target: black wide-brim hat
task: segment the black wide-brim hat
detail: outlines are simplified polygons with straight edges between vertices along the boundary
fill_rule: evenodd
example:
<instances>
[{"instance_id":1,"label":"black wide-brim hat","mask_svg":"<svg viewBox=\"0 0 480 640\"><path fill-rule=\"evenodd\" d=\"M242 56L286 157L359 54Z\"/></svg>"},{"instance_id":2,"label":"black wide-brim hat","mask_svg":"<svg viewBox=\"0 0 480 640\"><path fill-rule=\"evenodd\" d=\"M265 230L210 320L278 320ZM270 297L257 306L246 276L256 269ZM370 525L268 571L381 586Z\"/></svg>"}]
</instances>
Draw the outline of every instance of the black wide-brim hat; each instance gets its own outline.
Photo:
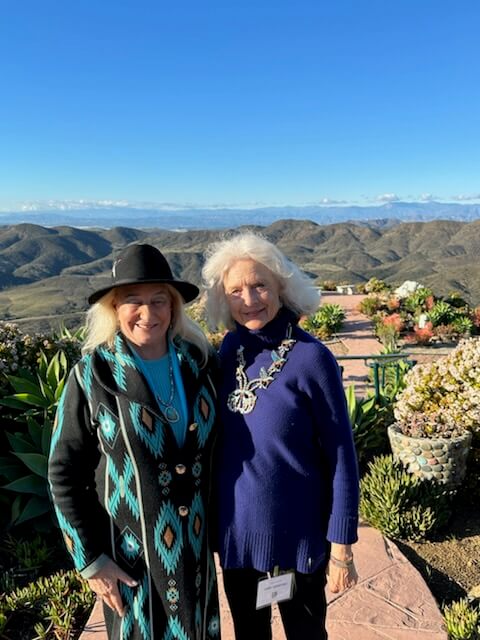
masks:
<instances>
[{"instance_id":1,"label":"black wide-brim hat","mask_svg":"<svg viewBox=\"0 0 480 640\"><path fill-rule=\"evenodd\" d=\"M164 255L154 246L147 244L134 244L126 247L117 257L114 261L111 274L111 283L107 286L100 289L91 294L88 299L89 304L93 304L114 288L131 284L139 284L158 283L167 284L178 290L186 303L195 299L199 293L199 288L190 282L174 279L171 269Z\"/></svg>"}]
</instances>

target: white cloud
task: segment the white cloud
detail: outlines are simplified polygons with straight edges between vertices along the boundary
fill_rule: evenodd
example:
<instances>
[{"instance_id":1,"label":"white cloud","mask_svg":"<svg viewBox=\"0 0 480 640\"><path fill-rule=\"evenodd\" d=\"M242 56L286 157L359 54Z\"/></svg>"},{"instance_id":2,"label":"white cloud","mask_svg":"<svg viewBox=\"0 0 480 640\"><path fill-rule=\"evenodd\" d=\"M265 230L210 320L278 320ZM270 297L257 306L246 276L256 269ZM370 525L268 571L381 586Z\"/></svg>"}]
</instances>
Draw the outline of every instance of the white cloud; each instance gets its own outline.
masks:
<instances>
[{"instance_id":1,"label":"white cloud","mask_svg":"<svg viewBox=\"0 0 480 640\"><path fill-rule=\"evenodd\" d=\"M453 196L452 197L453 200L461 202L477 201L480 200L480 193L476 193L478 194L461 194Z\"/></svg>"},{"instance_id":2,"label":"white cloud","mask_svg":"<svg viewBox=\"0 0 480 640\"><path fill-rule=\"evenodd\" d=\"M397 194L391 193L387 193L376 196L376 200L377 202L381 202L386 203L391 202L400 201L401 199Z\"/></svg>"}]
</instances>

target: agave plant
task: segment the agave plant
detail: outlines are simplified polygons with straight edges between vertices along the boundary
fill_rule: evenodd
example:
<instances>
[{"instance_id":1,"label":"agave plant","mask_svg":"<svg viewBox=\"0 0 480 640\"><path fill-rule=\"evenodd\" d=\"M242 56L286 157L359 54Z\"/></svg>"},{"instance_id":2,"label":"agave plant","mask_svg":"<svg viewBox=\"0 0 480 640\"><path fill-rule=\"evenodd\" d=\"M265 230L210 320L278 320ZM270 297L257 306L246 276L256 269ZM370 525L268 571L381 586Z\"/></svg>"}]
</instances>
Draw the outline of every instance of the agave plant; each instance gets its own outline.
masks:
<instances>
[{"instance_id":1,"label":"agave plant","mask_svg":"<svg viewBox=\"0 0 480 640\"><path fill-rule=\"evenodd\" d=\"M69 370L69 366L65 354L61 350L49 359L42 351L36 377L26 371L17 376L6 376L15 393L0 399L0 404L10 409L15 431L5 433L10 449L7 455L0 457L0 475L7 481L1 488L8 493L3 493L3 503L6 495L11 510L5 525L9 528L34 519L39 527L48 525L49 517L43 518L43 522L37 520L50 512L51 508L48 492L47 473L47 464L55 410L62 393ZM8 500L10 493L14 499Z\"/></svg>"},{"instance_id":2,"label":"agave plant","mask_svg":"<svg viewBox=\"0 0 480 640\"><path fill-rule=\"evenodd\" d=\"M344 309L340 305L336 304L326 303L315 313L309 316L303 323L304 328L308 331L324 339L339 331L342 326L346 316Z\"/></svg>"},{"instance_id":3,"label":"agave plant","mask_svg":"<svg viewBox=\"0 0 480 640\"><path fill-rule=\"evenodd\" d=\"M365 470L368 462L376 455L386 453L388 449L387 426L391 421L393 413L392 399L389 395L381 393L378 397L370 396L359 398L355 396L355 385L350 385L345 390L346 401L358 459L361 470Z\"/></svg>"}]
</instances>

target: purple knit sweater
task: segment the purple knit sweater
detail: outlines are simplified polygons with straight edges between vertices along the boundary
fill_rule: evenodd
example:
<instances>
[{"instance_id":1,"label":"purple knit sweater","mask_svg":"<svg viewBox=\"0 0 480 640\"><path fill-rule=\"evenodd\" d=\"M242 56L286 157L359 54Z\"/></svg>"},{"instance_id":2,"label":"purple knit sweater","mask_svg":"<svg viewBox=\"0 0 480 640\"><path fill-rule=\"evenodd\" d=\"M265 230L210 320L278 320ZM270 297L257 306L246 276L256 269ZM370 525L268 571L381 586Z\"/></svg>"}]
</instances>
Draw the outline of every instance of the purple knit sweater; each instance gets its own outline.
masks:
<instances>
[{"instance_id":1,"label":"purple knit sweater","mask_svg":"<svg viewBox=\"0 0 480 640\"><path fill-rule=\"evenodd\" d=\"M338 366L331 352L317 340L299 328L292 313L283 307L274 320L258 331L250 331L240 325L225 337L220 352L222 375L220 398L221 434L218 445L218 538L221 563L224 568L253 568L267 572L277 565L284 569L294 568L302 573L310 573L316 570L324 559L329 542L348 544L357 541L358 507L358 471L355 450ZM267 389L256 390L257 400L252 412L244 415L231 412L227 407L227 396L235 387L236 352L239 345L243 345L248 379L257 378L262 365L266 370L271 363L271 350L277 347L285 336L288 323L293 325L292 337L297 341L287 356L287 362Z\"/></svg>"}]
</instances>

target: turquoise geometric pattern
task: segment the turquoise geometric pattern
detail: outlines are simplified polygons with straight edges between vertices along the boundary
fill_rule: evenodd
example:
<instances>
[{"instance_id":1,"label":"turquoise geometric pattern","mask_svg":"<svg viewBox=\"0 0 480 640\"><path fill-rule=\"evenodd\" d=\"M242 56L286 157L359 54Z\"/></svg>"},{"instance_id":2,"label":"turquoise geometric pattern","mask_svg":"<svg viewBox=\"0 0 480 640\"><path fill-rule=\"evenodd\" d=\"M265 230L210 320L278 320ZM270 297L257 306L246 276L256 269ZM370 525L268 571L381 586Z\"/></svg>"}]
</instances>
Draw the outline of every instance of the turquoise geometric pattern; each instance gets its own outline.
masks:
<instances>
[{"instance_id":1,"label":"turquoise geometric pattern","mask_svg":"<svg viewBox=\"0 0 480 640\"><path fill-rule=\"evenodd\" d=\"M192 474L194 478L199 478L201 474L202 470L202 464L198 461L197 461L193 464L192 469Z\"/></svg>"},{"instance_id":2,"label":"turquoise geometric pattern","mask_svg":"<svg viewBox=\"0 0 480 640\"><path fill-rule=\"evenodd\" d=\"M113 517L117 517L120 503L124 499L131 513L138 522L140 515L140 511L138 501L130 486L131 479L134 479L134 468L131 460L129 456L125 453L123 463L123 470L122 474L119 473L112 459L108 458L108 474L114 485L114 488L108 499L108 506L109 512Z\"/></svg>"},{"instance_id":3,"label":"turquoise geometric pattern","mask_svg":"<svg viewBox=\"0 0 480 640\"><path fill-rule=\"evenodd\" d=\"M139 370L132 355L123 349L123 344L119 334L116 335L115 342L115 353L104 347L99 347L98 352L103 359L112 365L114 379L119 388L124 391L127 391L125 367L129 367L137 371Z\"/></svg>"},{"instance_id":4,"label":"turquoise geometric pattern","mask_svg":"<svg viewBox=\"0 0 480 640\"><path fill-rule=\"evenodd\" d=\"M168 576L175 573L181 554L183 547L183 540L181 522L173 506L170 502L165 502L157 519L154 530L154 539L155 549L162 562Z\"/></svg>"},{"instance_id":5,"label":"turquoise geometric pattern","mask_svg":"<svg viewBox=\"0 0 480 640\"><path fill-rule=\"evenodd\" d=\"M126 563L132 568L143 553L143 545L141 541L128 526L125 528L117 539L116 546Z\"/></svg>"},{"instance_id":6,"label":"turquoise geometric pattern","mask_svg":"<svg viewBox=\"0 0 480 640\"><path fill-rule=\"evenodd\" d=\"M92 395L93 369L92 371L92 354L87 354L82 360L83 367L81 375L82 385L89 400L91 399Z\"/></svg>"},{"instance_id":7,"label":"turquoise geometric pattern","mask_svg":"<svg viewBox=\"0 0 480 640\"><path fill-rule=\"evenodd\" d=\"M173 579L168 580L168 588L166 592L166 598L169 604L169 608L174 612L178 609L180 597L179 591L176 585L176 581Z\"/></svg>"},{"instance_id":8,"label":"turquoise geometric pattern","mask_svg":"<svg viewBox=\"0 0 480 640\"><path fill-rule=\"evenodd\" d=\"M187 344L185 342L181 342L180 345L176 344L176 346L178 349L178 358L180 362L184 359L187 361L190 367L196 378L198 378L200 370L197 362L193 359L188 350Z\"/></svg>"},{"instance_id":9,"label":"turquoise geometric pattern","mask_svg":"<svg viewBox=\"0 0 480 640\"><path fill-rule=\"evenodd\" d=\"M140 439L148 448L152 454L158 458L163 455L164 441L164 426L160 419L150 416L153 421L151 430L142 419L145 414L144 408L139 404L131 401L129 410L130 418L136 433Z\"/></svg>"},{"instance_id":10,"label":"turquoise geometric pattern","mask_svg":"<svg viewBox=\"0 0 480 640\"><path fill-rule=\"evenodd\" d=\"M147 598L149 593L148 588L148 577L146 574L138 586L134 588L129 587L123 583L119 583L121 595L126 607L125 615L122 620L121 639L128 640L136 622L144 640L152 640L151 630L147 615L145 613L148 608Z\"/></svg>"},{"instance_id":11,"label":"turquoise geometric pattern","mask_svg":"<svg viewBox=\"0 0 480 640\"><path fill-rule=\"evenodd\" d=\"M194 419L198 424L197 436L200 447L204 447L205 445L214 423L215 415L214 403L208 391L205 386L202 386L196 400L194 407Z\"/></svg>"},{"instance_id":12,"label":"turquoise geometric pattern","mask_svg":"<svg viewBox=\"0 0 480 640\"><path fill-rule=\"evenodd\" d=\"M58 405L53 428L51 439L50 448L50 454L51 456L59 440L61 435L64 422L65 412L65 402L67 395L66 393L63 393L61 397Z\"/></svg>"},{"instance_id":13,"label":"turquoise geometric pattern","mask_svg":"<svg viewBox=\"0 0 480 640\"><path fill-rule=\"evenodd\" d=\"M98 407L97 416L96 416L100 426L100 432L104 440L110 448L113 448L118 437L119 431L117 422L117 418L107 407L100 403Z\"/></svg>"},{"instance_id":14,"label":"turquoise geometric pattern","mask_svg":"<svg viewBox=\"0 0 480 640\"><path fill-rule=\"evenodd\" d=\"M215 637L219 636L220 630L220 621L219 617L216 613L210 619L208 626L208 632L210 636Z\"/></svg>"},{"instance_id":15,"label":"turquoise geometric pattern","mask_svg":"<svg viewBox=\"0 0 480 640\"><path fill-rule=\"evenodd\" d=\"M185 630L181 624L177 616L173 616L168 619L168 625L167 630L163 637L163 640L190 640L190 639Z\"/></svg>"},{"instance_id":16,"label":"turquoise geometric pattern","mask_svg":"<svg viewBox=\"0 0 480 640\"><path fill-rule=\"evenodd\" d=\"M204 530L205 516L203 502L199 493L194 496L190 510L188 526L188 535L190 543L197 561L200 559L204 534Z\"/></svg>"},{"instance_id":17,"label":"turquoise geometric pattern","mask_svg":"<svg viewBox=\"0 0 480 640\"><path fill-rule=\"evenodd\" d=\"M61 511L55 506L55 509L59 524L68 550L73 558L76 569L81 570L85 567L86 561L85 550L77 531L67 520Z\"/></svg>"}]
</instances>

